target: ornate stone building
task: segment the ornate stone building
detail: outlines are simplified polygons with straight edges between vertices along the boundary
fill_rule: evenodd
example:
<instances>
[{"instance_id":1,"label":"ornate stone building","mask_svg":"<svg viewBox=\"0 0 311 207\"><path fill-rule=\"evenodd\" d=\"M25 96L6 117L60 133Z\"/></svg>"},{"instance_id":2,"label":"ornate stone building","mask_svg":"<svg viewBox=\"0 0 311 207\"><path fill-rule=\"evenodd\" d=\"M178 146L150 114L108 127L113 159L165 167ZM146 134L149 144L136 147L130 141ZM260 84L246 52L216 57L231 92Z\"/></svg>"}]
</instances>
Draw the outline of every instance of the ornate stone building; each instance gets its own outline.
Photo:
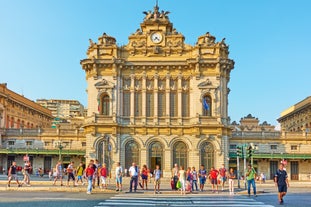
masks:
<instances>
[{"instance_id":1,"label":"ornate stone building","mask_svg":"<svg viewBox=\"0 0 311 207\"><path fill-rule=\"evenodd\" d=\"M228 58L228 46L224 40L217 42L215 37L208 33L198 37L197 43L193 46L185 43L185 37L175 29L169 19L168 12L159 12L159 7L155 6L153 11L144 12L146 16L138 29L128 37L129 41L127 45L118 46L115 38L105 33L98 38L98 42L90 41L86 59L81 60L81 65L86 74L88 99L88 112L84 127L87 141L86 154L86 159L96 158L114 168L115 162L120 161L125 168L130 167L131 163L135 161L139 165L147 164L153 170L156 164L160 165L165 177L170 176L170 171L174 163L186 166L198 166L203 163L208 169L212 166L219 167L223 163L228 164L229 145L228 141L231 131L228 121L228 100L230 73L234 66L234 61Z\"/></svg>"}]
</instances>

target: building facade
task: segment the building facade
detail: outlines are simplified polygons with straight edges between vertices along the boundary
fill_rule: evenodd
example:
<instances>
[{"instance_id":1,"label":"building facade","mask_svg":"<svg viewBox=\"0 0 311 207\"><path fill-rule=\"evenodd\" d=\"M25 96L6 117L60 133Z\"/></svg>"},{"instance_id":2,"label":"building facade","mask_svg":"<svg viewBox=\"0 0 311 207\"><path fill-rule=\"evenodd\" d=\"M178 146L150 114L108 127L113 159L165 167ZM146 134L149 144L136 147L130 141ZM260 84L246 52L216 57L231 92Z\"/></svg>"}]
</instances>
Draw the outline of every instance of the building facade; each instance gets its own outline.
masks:
<instances>
[{"instance_id":1,"label":"building facade","mask_svg":"<svg viewBox=\"0 0 311 207\"><path fill-rule=\"evenodd\" d=\"M110 36L105 33L98 38L98 42L90 41L86 59L81 60L81 64L86 75L88 99L88 112L84 126L87 144L86 151L86 160L97 159L108 164L110 169L115 167L115 163L119 161L126 168L130 167L133 161L141 165L146 164L153 170L156 164L160 165L165 177L169 177L172 166L176 163L185 167L203 164L208 168L213 166L218 167L224 162L228 166L229 142L231 131L228 119L228 100L230 73L234 66L234 61L228 58L229 50L224 40L217 42L215 37L208 33L198 37L197 43L193 46L185 43L185 37L175 29L169 19L168 12L159 12L159 7L155 6L153 11L144 12L146 15L138 30L128 37L129 41L127 45L118 46L115 38Z\"/></svg>"},{"instance_id":2,"label":"building facade","mask_svg":"<svg viewBox=\"0 0 311 207\"><path fill-rule=\"evenodd\" d=\"M84 107L79 101L75 100L68 100L52 99L46 100L48 99L37 99L36 102L42 106L50 110L51 111L53 116L59 118L65 119L69 119L73 117L83 117L84 115Z\"/></svg>"},{"instance_id":3,"label":"building facade","mask_svg":"<svg viewBox=\"0 0 311 207\"><path fill-rule=\"evenodd\" d=\"M253 152L252 157L248 157L247 154L248 150L246 149L245 164L252 163L259 174L264 173L267 177L267 179L273 179L275 173L280 163L284 162L290 180L310 180L311 154L310 147L311 149L311 139L308 138L308 134L303 131L296 132L294 131L285 131L282 122L284 116L278 119L280 121L282 130L278 131L274 129L275 127L265 122L259 124L259 120L251 115L245 116L247 117L242 118L239 124L235 122L232 125L232 135L230 138L230 157L229 166L237 170L237 146L245 146L247 147L252 146ZM244 176L244 152L243 155L239 157L240 176ZM285 120L291 123L293 123L287 119ZM300 115L298 120L301 120Z\"/></svg>"},{"instance_id":4,"label":"building facade","mask_svg":"<svg viewBox=\"0 0 311 207\"><path fill-rule=\"evenodd\" d=\"M53 118L50 111L38 104L37 104L21 95L18 94L11 90L7 88L7 84L0 84L0 128L24 128L28 129L35 128L42 128L49 127Z\"/></svg>"}]
</instances>

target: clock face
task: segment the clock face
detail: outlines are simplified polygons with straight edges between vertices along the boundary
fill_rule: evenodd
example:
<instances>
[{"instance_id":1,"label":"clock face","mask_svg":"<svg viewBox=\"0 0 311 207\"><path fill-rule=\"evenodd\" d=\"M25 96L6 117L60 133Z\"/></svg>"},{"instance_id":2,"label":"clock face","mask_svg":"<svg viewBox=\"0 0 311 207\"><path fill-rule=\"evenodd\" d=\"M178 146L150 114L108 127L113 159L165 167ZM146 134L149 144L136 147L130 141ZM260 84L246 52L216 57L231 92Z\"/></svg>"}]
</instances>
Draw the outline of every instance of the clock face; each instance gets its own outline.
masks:
<instances>
[{"instance_id":1,"label":"clock face","mask_svg":"<svg viewBox=\"0 0 311 207\"><path fill-rule=\"evenodd\" d=\"M162 37L161 33L157 32L156 32L151 35L151 39L153 43L160 43L162 41Z\"/></svg>"}]
</instances>

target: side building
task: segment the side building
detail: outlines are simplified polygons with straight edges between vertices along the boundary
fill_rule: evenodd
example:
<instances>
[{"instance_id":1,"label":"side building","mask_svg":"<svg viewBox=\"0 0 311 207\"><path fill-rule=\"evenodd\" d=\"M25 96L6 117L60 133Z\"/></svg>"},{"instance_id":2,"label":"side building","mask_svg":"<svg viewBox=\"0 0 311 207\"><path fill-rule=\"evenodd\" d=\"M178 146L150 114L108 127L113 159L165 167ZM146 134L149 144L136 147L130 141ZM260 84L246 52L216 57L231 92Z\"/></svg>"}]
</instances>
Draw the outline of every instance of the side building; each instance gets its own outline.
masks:
<instances>
[{"instance_id":1,"label":"side building","mask_svg":"<svg viewBox=\"0 0 311 207\"><path fill-rule=\"evenodd\" d=\"M41 168L46 172L49 172L59 159L63 159L65 164L72 160L79 161L84 159L86 142L85 141L85 136L82 128L80 128L83 119L75 120L75 125L70 127L66 126L58 125L56 129L51 129L53 117L50 110L22 96L7 88L7 84L0 84L0 173L5 173L14 159L19 166L23 166L25 160L29 160L32 164L35 170Z\"/></svg>"},{"instance_id":2,"label":"side building","mask_svg":"<svg viewBox=\"0 0 311 207\"><path fill-rule=\"evenodd\" d=\"M185 167L203 164L208 168L213 166L219 167L224 163L228 167L229 136L232 134L228 119L228 100L230 73L234 66L234 61L228 58L229 51L228 46L223 40L216 43L216 38L208 32L197 39L197 43L193 46L186 44L184 36L174 28L168 17L168 12L159 12L159 7L155 6L153 11L147 12L145 17L138 30L128 37L129 41L127 45L118 46L115 38L110 36L105 33L98 38L98 42L90 41L86 59L81 60L81 64L86 75L88 99L88 112L84 126L87 141L86 160L98 159L108 165L110 169L115 167L115 163L120 161L124 168L129 168L132 162L136 162L140 166L147 164L152 171L158 163L164 173L164 177L171 177L171 167L176 163Z\"/></svg>"},{"instance_id":3,"label":"side building","mask_svg":"<svg viewBox=\"0 0 311 207\"><path fill-rule=\"evenodd\" d=\"M240 123L232 122L232 137L230 137L230 157L229 166L237 170L237 152L239 147L245 148L243 149L239 158L240 177L244 175L244 156L246 165L249 163L253 163L253 165L259 174L264 173L268 179L273 179L275 173L278 168L279 163L283 162L286 166L286 169L291 180L310 180L311 154L310 150L311 144L311 138L309 142L304 131L296 132L285 132L283 126L281 132L274 129L275 127L265 122L260 124L258 119L249 114L249 115L241 119ZM278 119L282 126L282 117ZM250 150L247 149L251 146L251 156L249 156Z\"/></svg>"}]
</instances>

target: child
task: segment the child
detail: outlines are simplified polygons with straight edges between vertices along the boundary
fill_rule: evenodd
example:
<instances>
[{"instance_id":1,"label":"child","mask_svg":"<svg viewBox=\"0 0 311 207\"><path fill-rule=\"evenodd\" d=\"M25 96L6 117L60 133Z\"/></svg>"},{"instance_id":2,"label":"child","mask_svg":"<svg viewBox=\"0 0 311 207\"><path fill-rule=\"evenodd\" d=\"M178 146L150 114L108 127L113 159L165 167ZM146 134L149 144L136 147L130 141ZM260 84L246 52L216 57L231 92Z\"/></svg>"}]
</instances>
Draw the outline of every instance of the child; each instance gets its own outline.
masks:
<instances>
[{"instance_id":1,"label":"child","mask_svg":"<svg viewBox=\"0 0 311 207\"><path fill-rule=\"evenodd\" d=\"M102 184L101 188L107 189L107 181L106 183L107 177L107 170L106 165L104 162L102 169L101 167L100 173Z\"/></svg>"},{"instance_id":2,"label":"child","mask_svg":"<svg viewBox=\"0 0 311 207\"><path fill-rule=\"evenodd\" d=\"M76 184L78 184L79 180L81 181L82 185L84 185L83 178L83 170L84 172L83 166L83 162L80 162L80 163L76 171L77 175L77 180Z\"/></svg>"},{"instance_id":3,"label":"child","mask_svg":"<svg viewBox=\"0 0 311 207\"><path fill-rule=\"evenodd\" d=\"M156 170L155 168L153 175L154 173L154 194L159 193L160 193L159 188L160 190L160 185L161 171L158 164L157 166L156 164ZM157 192L156 190L157 188Z\"/></svg>"},{"instance_id":4,"label":"child","mask_svg":"<svg viewBox=\"0 0 311 207\"><path fill-rule=\"evenodd\" d=\"M207 172L205 169L203 164L202 166L201 164L199 172L200 186L200 191L202 192L204 188L204 183L205 185Z\"/></svg>"}]
</instances>

